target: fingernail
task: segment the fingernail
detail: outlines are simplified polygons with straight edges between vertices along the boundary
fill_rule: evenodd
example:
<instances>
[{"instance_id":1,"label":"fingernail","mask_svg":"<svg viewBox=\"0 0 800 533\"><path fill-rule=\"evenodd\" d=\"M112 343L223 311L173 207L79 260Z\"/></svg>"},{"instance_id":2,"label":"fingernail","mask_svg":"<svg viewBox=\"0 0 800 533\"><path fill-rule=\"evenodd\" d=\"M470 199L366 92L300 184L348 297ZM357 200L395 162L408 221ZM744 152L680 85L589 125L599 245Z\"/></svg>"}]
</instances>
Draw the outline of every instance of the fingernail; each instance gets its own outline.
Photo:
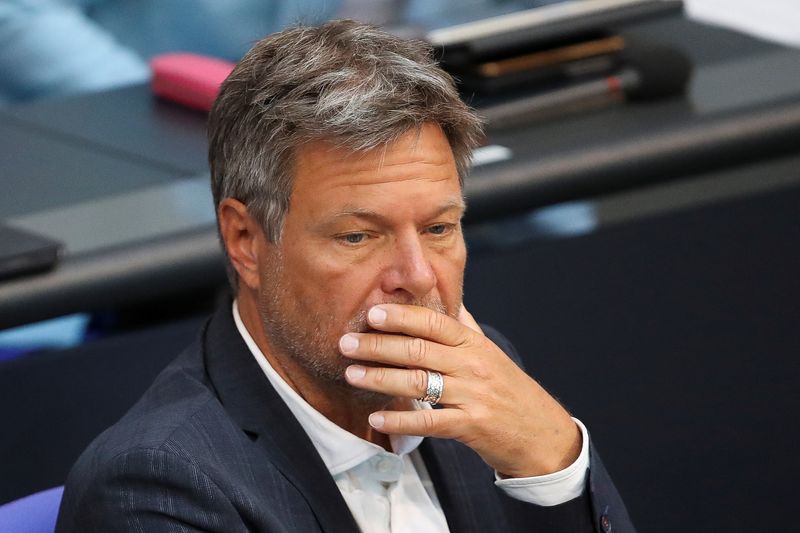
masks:
<instances>
[{"instance_id":1,"label":"fingernail","mask_svg":"<svg viewBox=\"0 0 800 533\"><path fill-rule=\"evenodd\" d=\"M355 336L348 334L341 337L339 345L341 350L345 353L349 353L353 352L357 349L359 345L359 341Z\"/></svg>"},{"instance_id":2,"label":"fingernail","mask_svg":"<svg viewBox=\"0 0 800 533\"><path fill-rule=\"evenodd\" d=\"M368 314L369 321L373 324L380 325L384 323L387 317L387 313L385 309L376 306L371 308Z\"/></svg>"},{"instance_id":3,"label":"fingernail","mask_svg":"<svg viewBox=\"0 0 800 533\"><path fill-rule=\"evenodd\" d=\"M372 413L368 419L370 424L373 428L378 429L382 428L384 424L384 416L378 413Z\"/></svg>"},{"instance_id":4,"label":"fingernail","mask_svg":"<svg viewBox=\"0 0 800 533\"><path fill-rule=\"evenodd\" d=\"M364 377L366 373L366 369L364 366L356 365L350 365L346 370L346 376L353 380L360 380Z\"/></svg>"}]
</instances>

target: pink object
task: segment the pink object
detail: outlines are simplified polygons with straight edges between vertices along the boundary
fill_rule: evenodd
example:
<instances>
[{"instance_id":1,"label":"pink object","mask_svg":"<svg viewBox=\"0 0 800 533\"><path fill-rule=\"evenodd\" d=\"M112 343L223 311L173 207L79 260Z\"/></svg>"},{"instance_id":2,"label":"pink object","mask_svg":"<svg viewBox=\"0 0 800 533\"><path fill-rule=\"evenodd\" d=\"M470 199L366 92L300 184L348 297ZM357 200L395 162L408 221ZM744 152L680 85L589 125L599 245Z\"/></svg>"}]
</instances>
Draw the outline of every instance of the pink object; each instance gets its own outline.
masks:
<instances>
[{"instance_id":1,"label":"pink object","mask_svg":"<svg viewBox=\"0 0 800 533\"><path fill-rule=\"evenodd\" d=\"M221 84L233 70L235 64L230 62L210 57L187 53L170 53L160 55L151 59L150 64L153 73L151 84L152 91L158 96L188 107L205 111L209 111L218 93Z\"/></svg>"}]
</instances>

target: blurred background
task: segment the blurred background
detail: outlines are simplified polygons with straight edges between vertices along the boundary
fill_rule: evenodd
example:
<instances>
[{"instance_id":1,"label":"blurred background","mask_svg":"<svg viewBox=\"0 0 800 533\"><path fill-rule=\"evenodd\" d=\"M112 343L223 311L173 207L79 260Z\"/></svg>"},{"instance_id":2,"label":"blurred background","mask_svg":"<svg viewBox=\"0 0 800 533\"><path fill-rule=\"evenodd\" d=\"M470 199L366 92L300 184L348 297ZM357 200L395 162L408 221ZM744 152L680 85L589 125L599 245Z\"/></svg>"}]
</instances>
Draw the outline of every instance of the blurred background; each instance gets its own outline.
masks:
<instances>
[{"instance_id":1,"label":"blurred background","mask_svg":"<svg viewBox=\"0 0 800 533\"><path fill-rule=\"evenodd\" d=\"M640 531L786 531L794 525L793 484L800 470L795 444L798 440L800 327L800 4L794 0L518 0L230 0L4 0L0 8L0 306L0 504L61 484L82 448L130 407L157 373L191 341L206 317L229 293L215 228L206 161L205 110L231 66L259 39L290 24L350 18L372 22L404 36L428 40L467 101L487 119L487 133L465 186L469 209L464 223L470 255L465 288L465 303L479 320L500 327L525 357L528 370L586 424Z\"/></svg>"}]
</instances>

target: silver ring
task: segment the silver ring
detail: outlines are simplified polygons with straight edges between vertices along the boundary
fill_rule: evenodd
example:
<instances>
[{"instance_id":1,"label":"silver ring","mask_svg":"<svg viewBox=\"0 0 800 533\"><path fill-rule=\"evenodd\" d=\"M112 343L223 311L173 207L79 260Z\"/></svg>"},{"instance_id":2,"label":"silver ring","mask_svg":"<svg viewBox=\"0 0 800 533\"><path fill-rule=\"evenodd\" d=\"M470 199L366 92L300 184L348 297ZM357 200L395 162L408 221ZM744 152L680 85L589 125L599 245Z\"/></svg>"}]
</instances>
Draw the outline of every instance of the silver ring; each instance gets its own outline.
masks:
<instances>
[{"instance_id":1,"label":"silver ring","mask_svg":"<svg viewBox=\"0 0 800 533\"><path fill-rule=\"evenodd\" d=\"M439 372L431 371L427 371L427 386L425 396L419 399L421 401L428 402L432 405L436 405L442 397L444 386L443 376Z\"/></svg>"}]
</instances>

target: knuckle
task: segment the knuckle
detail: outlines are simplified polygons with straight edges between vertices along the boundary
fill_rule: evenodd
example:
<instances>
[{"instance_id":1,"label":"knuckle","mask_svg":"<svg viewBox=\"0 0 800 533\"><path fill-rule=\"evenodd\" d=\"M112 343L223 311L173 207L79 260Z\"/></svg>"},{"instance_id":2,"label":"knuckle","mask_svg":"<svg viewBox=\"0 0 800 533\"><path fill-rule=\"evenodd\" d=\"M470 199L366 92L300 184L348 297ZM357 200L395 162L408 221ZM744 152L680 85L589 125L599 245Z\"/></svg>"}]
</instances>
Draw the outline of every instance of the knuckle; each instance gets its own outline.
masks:
<instances>
[{"instance_id":1,"label":"knuckle","mask_svg":"<svg viewBox=\"0 0 800 533\"><path fill-rule=\"evenodd\" d=\"M445 326L445 317L443 314L436 312L428 313L427 324L429 330L432 334L436 336L440 335L443 331Z\"/></svg>"},{"instance_id":2,"label":"knuckle","mask_svg":"<svg viewBox=\"0 0 800 533\"><path fill-rule=\"evenodd\" d=\"M379 335L369 335L368 349L370 354L376 354L381 353L383 346L383 338Z\"/></svg>"},{"instance_id":3,"label":"knuckle","mask_svg":"<svg viewBox=\"0 0 800 533\"><path fill-rule=\"evenodd\" d=\"M473 428L477 431L481 431L492 423L494 419L490 409L485 406L487 405L480 404L472 413Z\"/></svg>"},{"instance_id":4,"label":"knuckle","mask_svg":"<svg viewBox=\"0 0 800 533\"><path fill-rule=\"evenodd\" d=\"M427 358L428 344L423 339L417 338L411 338L408 344L408 354L409 360L413 363L420 364Z\"/></svg>"},{"instance_id":5,"label":"knuckle","mask_svg":"<svg viewBox=\"0 0 800 533\"><path fill-rule=\"evenodd\" d=\"M401 433L408 433L408 425L406 421L403 416L397 416L392 419L392 426L396 432ZM390 420L387 418L387 422Z\"/></svg>"},{"instance_id":6,"label":"knuckle","mask_svg":"<svg viewBox=\"0 0 800 533\"><path fill-rule=\"evenodd\" d=\"M425 433L429 433L433 431L435 427L434 410L426 410L421 412L421 422L422 428Z\"/></svg>"},{"instance_id":7,"label":"knuckle","mask_svg":"<svg viewBox=\"0 0 800 533\"><path fill-rule=\"evenodd\" d=\"M477 362L472 365L470 369L472 376L480 380L487 380L491 378L491 372L488 366L481 362Z\"/></svg>"},{"instance_id":8,"label":"knuckle","mask_svg":"<svg viewBox=\"0 0 800 533\"><path fill-rule=\"evenodd\" d=\"M461 347L467 347L472 345L474 343L472 342L473 334L468 331L464 331L458 338L455 345Z\"/></svg>"},{"instance_id":9,"label":"knuckle","mask_svg":"<svg viewBox=\"0 0 800 533\"><path fill-rule=\"evenodd\" d=\"M415 370L408 373L408 384L411 389L416 392L421 396L426 392L427 388L427 373L423 370Z\"/></svg>"},{"instance_id":10,"label":"knuckle","mask_svg":"<svg viewBox=\"0 0 800 533\"><path fill-rule=\"evenodd\" d=\"M382 367L377 367L372 370L373 376L373 382L378 385L383 384L387 379L387 369Z\"/></svg>"},{"instance_id":11,"label":"knuckle","mask_svg":"<svg viewBox=\"0 0 800 533\"><path fill-rule=\"evenodd\" d=\"M401 324L408 324L413 317L409 312L405 306L399 306L399 314L398 319Z\"/></svg>"}]
</instances>

